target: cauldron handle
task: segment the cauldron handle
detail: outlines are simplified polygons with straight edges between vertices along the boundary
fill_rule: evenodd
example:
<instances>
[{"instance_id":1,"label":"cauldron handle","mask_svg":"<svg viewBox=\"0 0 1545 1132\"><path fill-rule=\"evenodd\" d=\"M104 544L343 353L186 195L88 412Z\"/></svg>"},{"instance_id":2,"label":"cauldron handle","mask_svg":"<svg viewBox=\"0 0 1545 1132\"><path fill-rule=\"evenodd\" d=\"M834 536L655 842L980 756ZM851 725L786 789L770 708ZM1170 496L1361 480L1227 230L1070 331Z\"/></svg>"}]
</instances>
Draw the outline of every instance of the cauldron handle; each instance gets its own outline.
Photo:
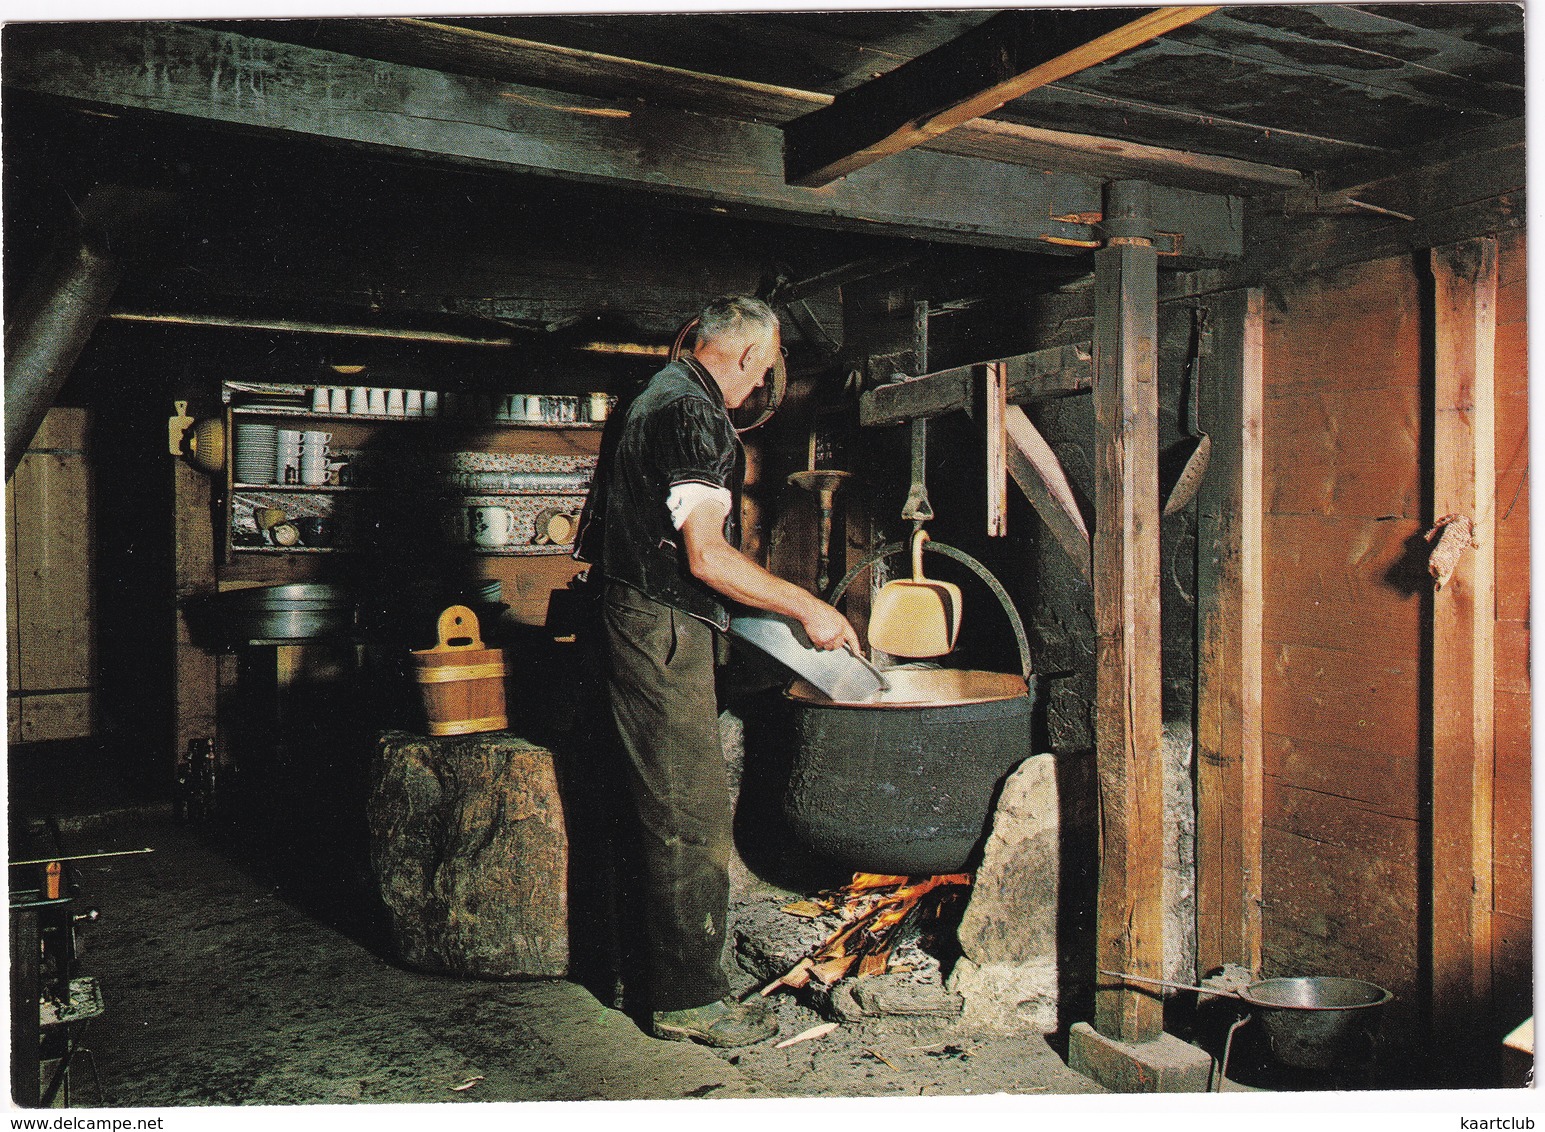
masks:
<instances>
[{"instance_id":1,"label":"cauldron handle","mask_svg":"<svg viewBox=\"0 0 1545 1132\"><path fill-rule=\"evenodd\" d=\"M955 559L970 568L991 590L1005 610L1014 633L1020 657L1023 677L1028 681L1033 670L1027 636L1021 619L1007 592L996 578L982 563L963 551L930 539L924 543L923 550ZM907 552L909 544L897 541L883 545L851 569L832 589L826 599L834 606L858 575L886 557Z\"/></svg>"}]
</instances>

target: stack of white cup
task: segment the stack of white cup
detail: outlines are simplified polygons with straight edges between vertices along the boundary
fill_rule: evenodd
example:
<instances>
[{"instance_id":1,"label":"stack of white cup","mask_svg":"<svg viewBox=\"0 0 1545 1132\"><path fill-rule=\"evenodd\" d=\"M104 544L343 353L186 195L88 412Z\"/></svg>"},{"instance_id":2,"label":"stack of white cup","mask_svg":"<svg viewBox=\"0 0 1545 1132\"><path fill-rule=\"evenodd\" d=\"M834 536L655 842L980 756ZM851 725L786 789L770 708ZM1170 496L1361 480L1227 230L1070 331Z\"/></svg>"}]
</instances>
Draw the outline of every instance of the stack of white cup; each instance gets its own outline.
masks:
<instances>
[{"instance_id":1,"label":"stack of white cup","mask_svg":"<svg viewBox=\"0 0 1545 1132\"><path fill-rule=\"evenodd\" d=\"M300 473L302 458L302 434L299 430L279 429L275 432L274 472L272 481L281 484L294 484L300 482Z\"/></svg>"},{"instance_id":2,"label":"stack of white cup","mask_svg":"<svg viewBox=\"0 0 1545 1132\"><path fill-rule=\"evenodd\" d=\"M317 486L327 483L329 473L328 458L332 433L321 431L306 431L302 434L302 441L299 462L299 483L308 486Z\"/></svg>"}]
</instances>

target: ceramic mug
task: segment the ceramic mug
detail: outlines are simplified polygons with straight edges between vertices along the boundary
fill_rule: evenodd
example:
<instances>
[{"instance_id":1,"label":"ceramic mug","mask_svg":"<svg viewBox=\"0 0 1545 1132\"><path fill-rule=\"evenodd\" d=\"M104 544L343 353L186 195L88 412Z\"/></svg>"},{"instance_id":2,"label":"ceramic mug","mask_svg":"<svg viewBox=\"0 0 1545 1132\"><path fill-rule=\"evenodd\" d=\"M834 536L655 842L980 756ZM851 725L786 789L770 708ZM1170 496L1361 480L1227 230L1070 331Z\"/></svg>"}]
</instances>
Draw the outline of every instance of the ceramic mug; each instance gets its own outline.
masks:
<instances>
[{"instance_id":1,"label":"ceramic mug","mask_svg":"<svg viewBox=\"0 0 1545 1132\"><path fill-rule=\"evenodd\" d=\"M514 515L509 509L496 506L480 506L468 508L469 532L471 539L476 545L489 548L502 547L508 545L514 533Z\"/></svg>"},{"instance_id":2,"label":"ceramic mug","mask_svg":"<svg viewBox=\"0 0 1545 1132\"><path fill-rule=\"evenodd\" d=\"M550 507L544 509L537 515L534 526L535 534L533 542L539 545L568 545L573 541L578 525L577 516L560 508Z\"/></svg>"},{"instance_id":3,"label":"ceramic mug","mask_svg":"<svg viewBox=\"0 0 1545 1132\"><path fill-rule=\"evenodd\" d=\"M348 396L348 411L352 414L364 415L370 413L369 390L365 387L351 387Z\"/></svg>"},{"instance_id":4,"label":"ceramic mug","mask_svg":"<svg viewBox=\"0 0 1545 1132\"><path fill-rule=\"evenodd\" d=\"M386 389L381 388L372 388L368 390L369 398L369 411L370 415L382 416L387 415Z\"/></svg>"}]
</instances>

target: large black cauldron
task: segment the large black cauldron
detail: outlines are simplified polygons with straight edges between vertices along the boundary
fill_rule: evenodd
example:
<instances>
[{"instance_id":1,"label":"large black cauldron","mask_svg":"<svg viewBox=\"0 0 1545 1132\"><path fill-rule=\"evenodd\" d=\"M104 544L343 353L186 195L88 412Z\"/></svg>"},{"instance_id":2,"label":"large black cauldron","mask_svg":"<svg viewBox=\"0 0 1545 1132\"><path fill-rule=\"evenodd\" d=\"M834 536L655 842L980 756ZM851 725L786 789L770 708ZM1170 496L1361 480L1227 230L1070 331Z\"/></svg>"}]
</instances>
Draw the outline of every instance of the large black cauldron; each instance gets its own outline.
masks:
<instances>
[{"instance_id":1,"label":"large black cauldron","mask_svg":"<svg viewBox=\"0 0 1545 1132\"><path fill-rule=\"evenodd\" d=\"M892 687L878 703L836 703L801 680L786 692L795 712L796 748L783 810L793 833L805 845L830 861L859 871L890 874L931 875L961 872L972 865L1002 779L1030 754L1035 685L1022 623L1002 586L978 561L953 548L929 541L923 549L965 562L989 585L1009 616L1019 644L1024 675L953 669L892 669L885 673ZM859 572L885 556L905 552L905 544L891 543L854 568L831 592L835 602Z\"/></svg>"},{"instance_id":2,"label":"large black cauldron","mask_svg":"<svg viewBox=\"0 0 1545 1132\"><path fill-rule=\"evenodd\" d=\"M931 875L965 871L981 837L1000 781L1030 754L1032 699L1025 679L1013 674L945 669L889 670L891 690L877 703L834 703L800 680L786 693L795 704L797 747L784 812L796 837L821 856L860 872Z\"/></svg>"}]
</instances>

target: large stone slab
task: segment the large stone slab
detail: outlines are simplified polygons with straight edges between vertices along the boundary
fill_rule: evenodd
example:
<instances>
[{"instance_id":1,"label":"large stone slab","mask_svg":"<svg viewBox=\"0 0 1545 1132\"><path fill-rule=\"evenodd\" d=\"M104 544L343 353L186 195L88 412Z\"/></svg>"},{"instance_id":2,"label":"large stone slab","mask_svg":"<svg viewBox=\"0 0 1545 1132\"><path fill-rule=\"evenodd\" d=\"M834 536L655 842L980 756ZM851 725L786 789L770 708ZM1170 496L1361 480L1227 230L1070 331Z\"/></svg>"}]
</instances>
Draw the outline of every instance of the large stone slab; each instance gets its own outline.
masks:
<instances>
[{"instance_id":1,"label":"large stone slab","mask_svg":"<svg viewBox=\"0 0 1545 1132\"><path fill-rule=\"evenodd\" d=\"M393 942L400 959L425 970L490 978L555 977L568 973L567 837L553 754L505 731L434 739L392 730L381 735L368 808L371 865L390 918Z\"/></svg>"}]
</instances>

